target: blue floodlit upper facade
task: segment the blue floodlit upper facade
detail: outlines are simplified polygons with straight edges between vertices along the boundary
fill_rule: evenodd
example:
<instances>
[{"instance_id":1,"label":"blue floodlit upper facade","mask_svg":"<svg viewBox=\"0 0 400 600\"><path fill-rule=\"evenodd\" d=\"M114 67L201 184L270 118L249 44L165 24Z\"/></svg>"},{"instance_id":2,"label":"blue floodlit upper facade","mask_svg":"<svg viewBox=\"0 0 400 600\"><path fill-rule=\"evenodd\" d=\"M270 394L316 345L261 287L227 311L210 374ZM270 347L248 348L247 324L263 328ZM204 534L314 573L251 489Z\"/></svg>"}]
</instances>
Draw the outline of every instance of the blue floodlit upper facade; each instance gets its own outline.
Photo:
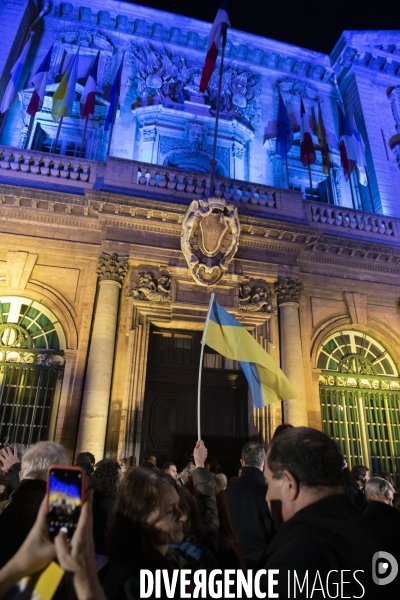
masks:
<instances>
[{"instance_id":1,"label":"blue floodlit upper facade","mask_svg":"<svg viewBox=\"0 0 400 600\"><path fill-rule=\"evenodd\" d=\"M218 137L216 177L301 191L304 198L328 203L389 216L400 216L400 31L344 31L330 56L258 36L229 29L222 89L222 110ZM217 69L204 95L198 89L211 24L173 14L115 0L85 0L83 4L75 0L67 2L44 2L42 15L33 26L34 34L27 63L20 79L18 92L3 124L0 145L79 157L102 163L106 161L109 134L103 130L109 103L109 92L120 62L124 55L120 104L110 147L110 156L203 174L208 174L212 149L217 89ZM4 0L0 9L2 49L0 60L0 94L4 93L10 74L37 11L34 3L27 0ZM365 144L369 187L360 186L356 177L352 176L353 194L343 175L338 147L338 105L343 103L349 122L354 114ZM52 95L78 47L80 55L76 99L72 115L65 118L58 143L55 148L57 126L51 116ZM53 48L50 76L43 108L37 114L27 140L29 117L25 112L33 90L30 80L52 44ZM294 144L288 156L288 185L285 165L275 151L276 123L279 90L285 101L294 130ZM89 120L85 142L81 149L84 122L79 114L79 99L97 51L100 56L95 114ZM308 171L300 161L300 98L302 98L311 123L318 161L311 167L312 191ZM334 164L330 185L323 171L316 130L318 101L321 107Z\"/></svg>"}]
</instances>

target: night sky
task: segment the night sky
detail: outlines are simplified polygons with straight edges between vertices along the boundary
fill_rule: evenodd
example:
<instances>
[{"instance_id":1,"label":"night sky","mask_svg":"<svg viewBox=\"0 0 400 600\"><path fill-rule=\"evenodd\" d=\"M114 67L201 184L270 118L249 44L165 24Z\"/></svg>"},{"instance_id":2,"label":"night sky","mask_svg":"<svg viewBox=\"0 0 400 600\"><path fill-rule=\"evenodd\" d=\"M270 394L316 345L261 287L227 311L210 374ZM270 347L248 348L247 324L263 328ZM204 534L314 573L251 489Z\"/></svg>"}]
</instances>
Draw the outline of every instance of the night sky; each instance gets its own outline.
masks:
<instances>
[{"instance_id":1,"label":"night sky","mask_svg":"<svg viewBox=\"0 0 400 600\"><path fill-rule=\"evenodd\" d=\"M328 54L331 52L342 31L346 29L400 29L400 6L398 0L335 0L229 0L229 16L233 28ZM219 6L220 0L140 0L134 3L212 22Z\"/></svg>"}]
</instances>

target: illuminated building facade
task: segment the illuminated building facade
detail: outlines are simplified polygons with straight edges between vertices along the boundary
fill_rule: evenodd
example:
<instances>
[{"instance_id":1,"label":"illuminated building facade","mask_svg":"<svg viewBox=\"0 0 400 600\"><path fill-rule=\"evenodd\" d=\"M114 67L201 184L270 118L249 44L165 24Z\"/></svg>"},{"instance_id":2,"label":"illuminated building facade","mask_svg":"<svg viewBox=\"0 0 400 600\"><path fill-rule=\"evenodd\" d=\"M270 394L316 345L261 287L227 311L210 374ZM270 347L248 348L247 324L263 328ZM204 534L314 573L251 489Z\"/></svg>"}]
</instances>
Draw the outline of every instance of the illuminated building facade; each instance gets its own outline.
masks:
<instances>
[{"instance_id":1,"label":"illuminated building facade","mask_svg":"<svg viewBox=\"0 0 400 600\"><path fill-rule=\"evenodd\" d=\"M235 458L243 440L255 436L266 441L280 421L322 428L338 440L350 463L367 462L373 471L399 472L400 351L399 347L400 243L400 31L344 31L330 56L230 29L222 89L222 110L217 143L215 192L210 194L209 169L214 132L217 71L204 95L198 89L210 24L114 0L46 3L38 7L33 0L4 0L0 8L0 96L4 93L11 71L32 24L34 35L15 99L1 124L0 150L1 240L0 252L1 358L0 437L30 443L47 437L62 442L71 452L89 450L97 455L128 456L151 450L160 458L180 459L191 448L196 434L196 393L199 345L210 293L251 331L283 368L298 389L300 399L254 411L239 366L207 350L204 361L203 428L205 440L221 461ZM354 115L365 144L369 186L361 186L354 172L351 185L343 178L338 147L338 102L342 103L350 121ZM311 166L311 177L300 161L300 102L302 98L314 133L319 101L334 159L330 182L324 173L316 134L317 162ZM56 146L57 128L51 117L52 95L79 46L79 69L73 113L65 119ZM51 70L44 104L30 128L26 111L33 89L29 81L53 43ZM285 101L295 132L286 168L275 151L278 90ZM96 53L100 55L95 114L90 118L83 146L79 100ZM104 131L111 85L123 55L121 98L108 155L109 134ZM214 215L218 236L215 248L200 227L207 214Z\"/></svg>"}]
</instances>

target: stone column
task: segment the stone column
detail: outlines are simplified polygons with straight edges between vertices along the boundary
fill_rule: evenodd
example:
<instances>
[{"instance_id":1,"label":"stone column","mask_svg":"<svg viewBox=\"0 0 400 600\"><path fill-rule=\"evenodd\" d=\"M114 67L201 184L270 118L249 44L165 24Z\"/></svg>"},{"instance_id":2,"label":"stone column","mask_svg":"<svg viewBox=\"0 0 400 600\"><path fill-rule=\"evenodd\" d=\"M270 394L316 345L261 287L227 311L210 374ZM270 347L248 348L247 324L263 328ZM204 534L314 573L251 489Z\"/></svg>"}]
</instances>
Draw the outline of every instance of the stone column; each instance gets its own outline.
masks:
<instances>
[{"instance_id":1,"label":"stone column","mask_svg":"<svg viewBox=\"0 0 400 600\"><path fill-rule=\"evenodd\" d=\"M127 260L120 259L116 254L111 256L104 254L99 258L97 271L99 278L99 287L89 354L77 444L77 453L88 451L93 453L97 461L103 458L106 434L113 366L120 291L122 283L127 273L128 267Z\"/></svg>"},{"instance_id":2,"label":"stone column","mask_svg":"<svg viewBox=\"0 0 400 600\"><path fill-rule=\"evenodd\" d=\"M282 369L298 392L298 400L284 401L284 422L292 424L294 426L308 426L306 392L305 385L299 317L299 309L300 295L304 285L298 280L287 278L280 278L275 285L279 309L280 338Z\"/></svg>"}]
</instances>

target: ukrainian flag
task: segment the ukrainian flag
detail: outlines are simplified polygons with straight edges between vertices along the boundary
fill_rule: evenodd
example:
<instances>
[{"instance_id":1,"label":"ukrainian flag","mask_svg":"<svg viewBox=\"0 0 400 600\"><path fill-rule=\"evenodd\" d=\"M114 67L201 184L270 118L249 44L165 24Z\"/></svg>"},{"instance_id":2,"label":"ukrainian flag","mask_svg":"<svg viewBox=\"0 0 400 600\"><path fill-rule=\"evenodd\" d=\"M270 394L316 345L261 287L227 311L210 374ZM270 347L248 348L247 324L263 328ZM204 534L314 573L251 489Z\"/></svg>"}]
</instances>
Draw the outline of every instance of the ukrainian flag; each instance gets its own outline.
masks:
<instances>
[{"instance_id":1,"label":"ukrainian flag","mask_svg":"<svg viewBox=\"0 0 400 600\"><path fill-rule=\"evenodd\" d=\"M209 320L204 343L225 357L239 362L247 379L252 395L254 408L261 408L276 401L297 399L298 395L284 373L272 358L242 325L222 307L215 301L213 301L210 312Z\"/></svg>"}]
</instances>

